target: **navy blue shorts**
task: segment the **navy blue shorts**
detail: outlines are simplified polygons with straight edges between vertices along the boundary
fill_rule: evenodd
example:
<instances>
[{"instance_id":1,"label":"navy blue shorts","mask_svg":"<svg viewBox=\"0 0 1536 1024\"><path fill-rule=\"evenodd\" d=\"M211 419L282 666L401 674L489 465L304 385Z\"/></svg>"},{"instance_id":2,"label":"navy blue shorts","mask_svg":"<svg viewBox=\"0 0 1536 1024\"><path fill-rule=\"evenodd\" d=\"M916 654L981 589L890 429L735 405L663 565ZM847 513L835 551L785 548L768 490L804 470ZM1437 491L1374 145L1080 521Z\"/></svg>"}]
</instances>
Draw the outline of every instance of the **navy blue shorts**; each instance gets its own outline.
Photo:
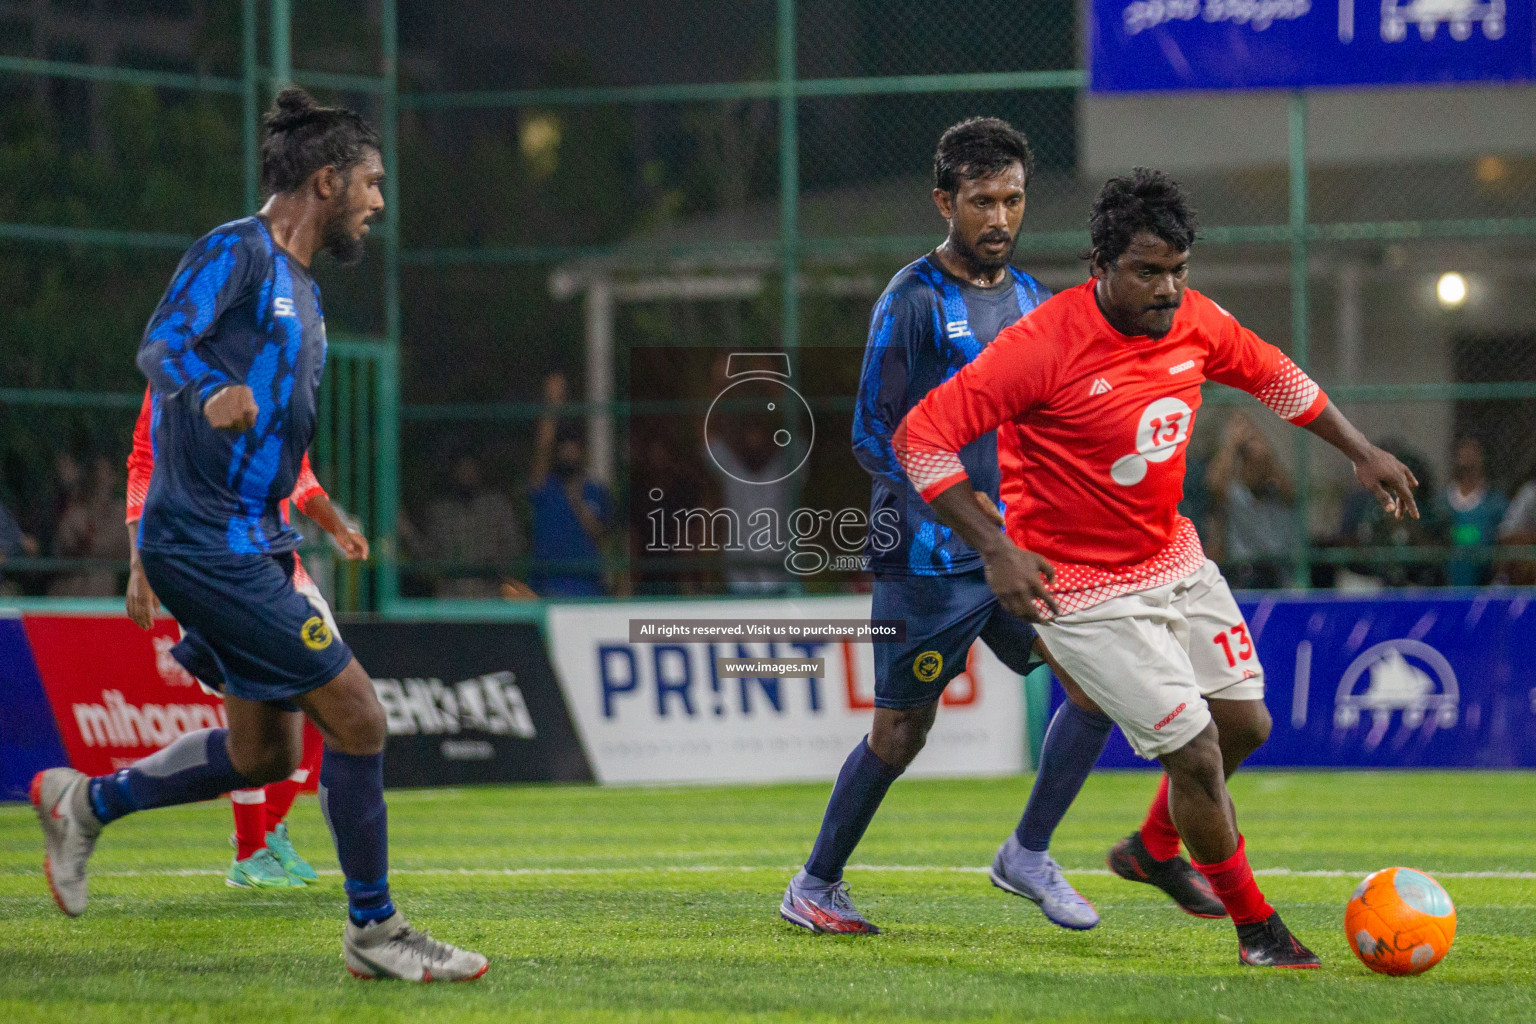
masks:
<instances>
[{"instance_id":1,"label":"navy blue shorts","mask_svg":"<svg viewBox=\"0 0 1536 1024\"><path fill-rule=\"evenodd\" d=\"M948 682L964 670L971 645L979 636L1006 666L1022 675L1041 662L1031 657L1036 634L1033 626L1004 611L985 580L983 570L979 570L950 576L877 576L873 585L872 619L897 619L906 621L906 641L873 644L876 670L875 705L883 708L902 709L924 706L938 700Z\"/></svg>"},{"instance_id":2,"label":"navy blue shorts","mask_svg":"<svg viewBox=\"0 0 1536 1024\"><path fill-rule=\"evenodd\" d=\"M292 578L295 561L293 554L265 555L180 556L144 551L141 555L146 577L157 597L182 627L184 636L171 653L195 678L220 691L249 701L278 702L289 710L297 710L289 698L308 692L339 676L353 658L350 649L328 626L320 610L294 588Z\"/></svg>"}]
</instances>

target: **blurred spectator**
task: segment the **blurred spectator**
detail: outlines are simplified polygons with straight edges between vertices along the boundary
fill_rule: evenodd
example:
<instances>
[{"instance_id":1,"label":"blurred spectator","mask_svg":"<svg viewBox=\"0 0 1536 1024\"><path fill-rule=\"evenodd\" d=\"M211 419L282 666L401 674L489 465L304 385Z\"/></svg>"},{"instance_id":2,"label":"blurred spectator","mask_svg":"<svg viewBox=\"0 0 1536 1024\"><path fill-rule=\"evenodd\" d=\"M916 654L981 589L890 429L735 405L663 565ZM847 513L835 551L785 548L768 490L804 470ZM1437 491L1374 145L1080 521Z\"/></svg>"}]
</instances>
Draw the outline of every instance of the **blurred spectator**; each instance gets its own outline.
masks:
<instances>
[{"instance_id":1,"label":"blurred spectator","mask_svg":"<svg viewBox=\"0 0 1536 1024\"><path fill-rule=\"evenodd\" d=\"M63 510L54 531L53 554L62 558L92 559L104 563L127 562L130 553L127 535L122 524L122 496L124 491L115 460L101 456L94 461L89 482L82 482L78 474L71 477L64 498ZM49 596L90 597L112 597L123 593L122 569L108 563L57 576L48 587ZM75 461L66 457L69 466L78 471Z\"/></svg>"},{"instance_id":2,"label":"blurred spectator","mask_svg":"<svg viewBox=\"0 0 1536 1024\"><path fill-rule=\"evenodd\" d=\"M11 557L28 557L35 556L39 549L36 541L28 535L24 534L16 520L4 505L0 503L0 560Z\"/></svg>"},{"instance_id":3,"label":"blurred spectator","mask_svg":"<svg viewBox=\"0 0 1536 1024\"><path fill-rule=\"evenodd\" d=\"M60 545L57 536L62 526L68 521L70 512L84 500L85 481L83 469L75 457L68 451L61 451L54 456L54 488L46 513L36 525L36 532L43 551L51 555L58 555Z\"/></svg>"},{"instance_id":4,"label":"blurred spectator","mask_svg":"<svg viewBox=\"0 0 1536 1024\"><path fill-rule=\"evenodd\" d=\"M506 564L525 553L525 537L520 516L512 500L500 491L485 485L479 461L470 453L462 453L453 462L450 481L443 494L427 505L421 533L402 519L401 530L415 556L444 564L434 584L435 596L447 598L474 598L499 597Z\"/></svg>"},{"instance_id":5,"label":"blurred spectator","mask_svg":"<svg viewBox=\"0 0 1536 1024\"><path fill-rule=\"evenodd\" d=\"M1498 539L1501 544L1516 545L1536 545L1536 467L1533 467L1509 504L1498 529ZM1536 585L1536 560L1513 560L1504 566L1502 576L1508 582L1519 585Z\"/></svg>"},{"instance_id":6,"label":"blurred spectator","mask_svg":"<svg viewBox=\"0 0 1536 1024\"><path fill-rule=\"evenodd\" d=\"M36 540L23 532L17 521L4 504L0 504L0 568L8 558L32 557L38 554L39 548ZM20 586L14 582L8 582L0 575L0 594L12 595L20 593Z\"/></svg>"},{"instance_id":7,"label":"blurred spectator","mask_svg":"<svg viewBox=\"0 0 1536 1024\"><path fill-rule=\"evenodd\" d=\"M1408 548L1434 545L1439 534L1435 502L1419 501L1422 519L1395 518L1383 511L1374 495L1354 485L1347 496L1337 546L1347 547ZM1443 581L1441 566L1432 558L1421 561L1392 560L1354 563L1339 570L1336 585L1343 589L1368 589L1384 586L1435 586ZM1384 439L1377 444L1405 464L1419 482L1418 495L1435 495L1434 477L1429 461L1400 439Z\"/></svg>"},{"instance_id":8,"label":"blurred spectator","mask_svg":"<svg viewBox=\"0 0 1536 1024\"><path fill-rule=\"evenodd\" d=\"M1246 414L1233 411L1225 424L1221 446L1206 469L1204 483L1211 507L1207 531L1210 556L1222 563L1224 574L1235 588L1273 588L1290 584L1288 560L1295 534L1292 483L1269 441Z\"/></svg>"},{"instance_id":9,"label":"blurred spectator","mask_svg":"<svg viewBox=\"0 0 1536 1024\"><path fill-rule=\"evenodd\" d=\"M634 460L631 475L632 526L631 549L640 562L635 565L636 589L643 593L698 593L705 575L696 564L674 569L656 561L668 558L667 550L688 511L705 507L704 486L694 466L685 464L675 456L671 438L653 433L643 444L640 456ZM678 552L673 556L690 562L698 557L697 552Z\"/></svg>"},{"instance_id":10,"label":"blurred spectator","mask_svg":"<svg viewBox=\"0 0 1536 1024\"><path fill-rule=\"evenodd\" d=\"M733 511L747 538L760 532L756 525L763 521L787 526L794 485L784 448L774 444L773 435L780 421L749 416L726 428L726 435L710 450L724 507ZM776 540L727 552L726 587L732 594L757 595L784 593L789 589L785 563L788 548L782 541Z\"/></svg>"},{"instance_id":11,"label":"blurred spectator","mask_svg":"<svg viewBox=\"0 0 1536 1024\"><path fill-rule=\"evenodd\" d=\"M1489 547L1496 543L1498 531L1508 505L1503 495L1489 488L1486 481L1484 452L1480 442L1468 436L1457 443L1453 455L1452 482L1438 495L1436 511L1437 518L1448 541L1456 549L1476 549ZM1489 560L1453 555L1445 564L1446 583L1451 586L1476 586L1488 584L1493 576L1493 565Z\"/></svg>"},{"instance_id":12,"label":"blurred spectator","mask_svg":"<svg viewBox=\"0 0 1536 1024\"><path fill-rule=\"evenodd\" d=\"M552 374L545 380L545 409L537 427L534 457L530 472L529 495L532 516L533 556L529 584L540 597L567 597L602 596L605 592L601 563L603 547L612 516L612 502L607 488L588 477L584 443L573 435L557 439L557 407L567 401L567 383L562 374Z\"/></svg>"}]
</instances>

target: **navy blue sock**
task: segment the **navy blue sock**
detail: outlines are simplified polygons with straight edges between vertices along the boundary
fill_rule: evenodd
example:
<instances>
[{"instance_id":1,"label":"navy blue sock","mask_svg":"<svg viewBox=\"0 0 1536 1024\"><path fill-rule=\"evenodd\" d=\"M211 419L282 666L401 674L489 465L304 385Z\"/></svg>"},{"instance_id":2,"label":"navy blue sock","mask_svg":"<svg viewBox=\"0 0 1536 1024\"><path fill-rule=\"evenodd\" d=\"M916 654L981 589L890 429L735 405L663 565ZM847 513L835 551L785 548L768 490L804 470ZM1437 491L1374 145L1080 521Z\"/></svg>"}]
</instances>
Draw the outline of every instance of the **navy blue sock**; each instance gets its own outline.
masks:
<instances>
[{"instance_id":1,"label":"navy blue sock","mask_svg":"<svg viewBox=\"0 0 1536 1024\"><path fill-rule=\"evenodd\" d=\"M234 789L251 788L252 783L234 768L228 756L226 729L207 729L186 734L159 751L114 774L96 777L91 780L89 793L93 809L104 824L134 811L211 799Z\"/></svg>"},{"instance_id":2,"label":"navy blue sock","mask_svg":"<svg viewBox=\"0 0 1536 1024\"><path fill-rule=\"evenodd\" d=\"M866 830L889 787L904 769L894 768L879 758L869 747L866 739L860 742L844 763L834 787L817 839L805 867L806 873L828 883L841 880L844 867Z\"/></svg>"},{"instance_id":3,"label":"navy blue sock","mask_svg":"<svg viewBox=\"0 0 1536 1024\"><path fill-rule=\"evenodd\" d=\"M1025 849L1042 852L1048 849L1052 835L1082 787L1107 742L1113 723L1108 717L1083 711L1069 700L1060 706L1050 722L1044 738L1039 768L1028 803L1014 834Z\"/></svg>"},{"instance_id":4,"label":"navy blue sock","mask_svg":"<svg viewBox=\"0 0 1536 1024\"><path fill-rule=\"evenodd\" d=\"M349 755L326 747L323 754L319 786L320 805L333 839L344 876L350 916L359 925L389 917L395 912L388 887L387 811L382 792L383 754Z\"/></svg>"}]
</instances>

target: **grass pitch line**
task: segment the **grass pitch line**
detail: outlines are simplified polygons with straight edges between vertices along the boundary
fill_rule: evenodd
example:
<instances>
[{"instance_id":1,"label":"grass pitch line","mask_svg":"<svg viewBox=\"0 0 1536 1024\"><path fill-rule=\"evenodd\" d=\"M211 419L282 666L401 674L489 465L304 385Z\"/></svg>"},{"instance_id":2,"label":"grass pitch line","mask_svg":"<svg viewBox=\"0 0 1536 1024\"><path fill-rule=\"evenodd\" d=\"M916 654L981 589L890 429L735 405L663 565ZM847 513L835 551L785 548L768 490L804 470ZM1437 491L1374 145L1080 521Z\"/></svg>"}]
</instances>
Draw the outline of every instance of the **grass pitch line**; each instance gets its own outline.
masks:
<instances>
[{"instance_id":1,"label":"grass pitch line","mask_svg":"<svg viewBox=\"0 0 1536 1024\"><path fill-rule=\"evenodd\" d=\"M562 876L606 876L655 873L712 873L795 872L800 865L652 865L627 867L393 868L390 876L469 876L473 877ZM168 868L91 872L92 878L179 877L222 877L227 871L215 868ZM986 874L987 867L943 865L881 865L851 864L845 870L857 872L892 873L941 873ZM1280 867L1254 869L1255 876L1338 878L1364 878L1372 870L1296 869ZM1536 880L1536 871L1431 871L1436 878L1466 879ZM1065 875L1108 876L1113 873L1104 868L1064 869ZM41 870L22 872L0 872L0 877L41 875ZM340 870L318 870L320 876L341 877Z\"/></svg>"}]
</instances>

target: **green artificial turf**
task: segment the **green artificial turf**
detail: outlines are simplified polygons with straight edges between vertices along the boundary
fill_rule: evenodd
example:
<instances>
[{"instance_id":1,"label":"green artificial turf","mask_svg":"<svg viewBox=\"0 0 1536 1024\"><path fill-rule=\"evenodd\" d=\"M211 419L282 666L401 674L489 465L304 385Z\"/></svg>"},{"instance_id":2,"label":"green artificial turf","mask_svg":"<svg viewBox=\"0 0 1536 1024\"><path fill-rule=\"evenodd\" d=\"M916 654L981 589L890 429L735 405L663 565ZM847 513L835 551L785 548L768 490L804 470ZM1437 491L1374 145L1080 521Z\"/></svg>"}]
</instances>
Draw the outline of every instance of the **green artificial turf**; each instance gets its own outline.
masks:
<instances>
[{"instance_id":1,"label":"green artificial turf","mask_svg":"<svg viewBox=\"0 0 1536 1024\"><path fill-rule=\"evenodd\" d=\"M1250 773L1234 779L1233 792L1261 885L1296 933L1325 958L1322 971L1280 972L1239 967L1231 924L1185 917L1155 891L1104 874L1104 850L1139 821L1155 776L1107 773L1094 776L1059 832L1052 851L1104 916L1099 928L1078 934L1050 926L1031 904L991 888L983 871L1023 804L1030 780L902 781L895 786L847 872L857 904L887 932L879 937L816 937L779 921L776 910L786 881L811 844L829 788L824 785L674 789L484 788L391 793L392 868L396 900L415 923L491 957L490 973L475 984L421 986L353 981L341 965L342 885L315 802L302 799L290 819L297 847L323 872L320 884L298 891L240 891L223 885L231 818L224 803L144 813L111 826L93 858L92 904L80 920L64 919L45 892L38 829L30 806L0 807L0 1020L218 1022L460 1020L686 1021L765 1020L1378 1021L1536 1021L1536 773ZM1341 929L1344 903L1364 872L1401 863L1437 874L1458 905L1459 933L1447 960L1421 978L1379 978L1354 960Z\"/></svg>"}]
</instances>

